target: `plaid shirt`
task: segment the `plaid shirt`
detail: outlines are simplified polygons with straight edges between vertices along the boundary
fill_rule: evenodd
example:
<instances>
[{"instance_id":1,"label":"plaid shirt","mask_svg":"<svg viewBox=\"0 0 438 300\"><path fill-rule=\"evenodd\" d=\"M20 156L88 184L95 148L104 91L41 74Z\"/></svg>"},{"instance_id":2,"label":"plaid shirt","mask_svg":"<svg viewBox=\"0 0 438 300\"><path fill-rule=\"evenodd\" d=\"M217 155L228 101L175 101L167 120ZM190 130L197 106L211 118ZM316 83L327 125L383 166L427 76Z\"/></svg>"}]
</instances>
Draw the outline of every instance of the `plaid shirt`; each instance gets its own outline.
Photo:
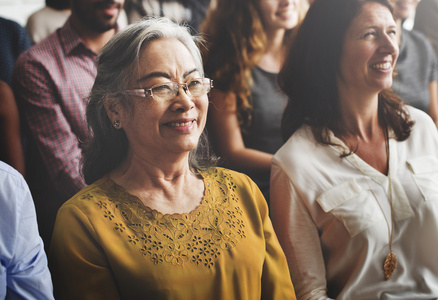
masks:
<instances>
[{"instance_id":1,"label":"plaid shirt","mask_svg":"<svg viewBox=\"0 0 438 300\"><path fill-rule=\"evenodd\" d=\"M96 54L87 48L73 28L69 18L64 26L51 35L46 39L32 47L20 56L16 63L13 73L13 88L26 126L29 132L29 144L34 145L35 149L30 148L26 151L37 151L41 164L45 170L25 170L30 174L36 173L36 177L43 177L47 174L47 178L36 178L40 181L46 181L39 186L49 187L54 190L58 202L61 204L86 185L79 171L79 162L81 154L79 142L87 139L88 133L85 118L86 102L85 98L89 94L97 72L95 64Z\"/></svg>"}]
</instances>

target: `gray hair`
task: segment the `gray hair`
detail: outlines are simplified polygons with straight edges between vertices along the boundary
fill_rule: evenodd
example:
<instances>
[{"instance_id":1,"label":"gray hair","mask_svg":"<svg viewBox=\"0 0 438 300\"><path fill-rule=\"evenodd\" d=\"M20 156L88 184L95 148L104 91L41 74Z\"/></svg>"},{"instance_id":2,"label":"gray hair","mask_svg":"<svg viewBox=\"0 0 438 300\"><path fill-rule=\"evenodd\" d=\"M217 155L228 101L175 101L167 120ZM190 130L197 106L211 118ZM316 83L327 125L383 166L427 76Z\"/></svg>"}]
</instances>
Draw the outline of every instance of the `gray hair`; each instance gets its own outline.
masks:
<instances>
[{"instance_id":1,"label":"gray hair","mask_svg":"<svg viewBox=\"0 0 438 300\"><path fill-rule=\"evenodd\" d=\"M204 77L202 59L197 43L202 39L191 35L187 27L179 25L166 18L148 18L131 25L119 32L106 44L98 55L97 64L97 75L88 99L89 101L86 112L86 117L91 137L84 146L82 161L82 170L86 183L89 184L100 178L112 170L126 157L128 149L128 142L125 132L114 128L105 110L105 101L110 107L118 104L130 114L133 110L133 103L131 97L121 92L127 89L132 73L138 71L140 54L143 47L153 40L168 38L174 38L180 41L189 51L201 76ZM189 154L189 162L191 169L204 169L213 165L216 160L211 153L205 130L201 136L197 147Z\"/></svg>"}]
</instances>

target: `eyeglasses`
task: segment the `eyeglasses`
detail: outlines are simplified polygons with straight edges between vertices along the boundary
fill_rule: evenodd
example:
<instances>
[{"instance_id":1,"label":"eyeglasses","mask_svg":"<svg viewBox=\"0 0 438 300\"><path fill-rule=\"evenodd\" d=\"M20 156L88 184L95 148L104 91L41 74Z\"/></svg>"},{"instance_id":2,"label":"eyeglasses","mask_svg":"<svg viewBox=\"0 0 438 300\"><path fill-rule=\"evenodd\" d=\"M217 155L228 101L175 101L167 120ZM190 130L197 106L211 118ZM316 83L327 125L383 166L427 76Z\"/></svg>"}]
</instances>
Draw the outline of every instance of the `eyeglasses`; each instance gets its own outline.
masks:
<instances>
[{"instance_id":1,"label":"eyeglasses","mask_svg":"<svg viewBox=\"0 0 438 300\"><path fill-rule=\"evenodd\" d=\"M202 96L208 93L213 87L213 80L206 78L196 78L187 83L168 82L155 85L148 89L143 88L141 89L135 89L123 91L127 94L142 97L151 97L158 101L167 101L172 99L179 94L179 86L182 86L184 91L189 95L197 97Z\"/></svg>"}]
</instances>

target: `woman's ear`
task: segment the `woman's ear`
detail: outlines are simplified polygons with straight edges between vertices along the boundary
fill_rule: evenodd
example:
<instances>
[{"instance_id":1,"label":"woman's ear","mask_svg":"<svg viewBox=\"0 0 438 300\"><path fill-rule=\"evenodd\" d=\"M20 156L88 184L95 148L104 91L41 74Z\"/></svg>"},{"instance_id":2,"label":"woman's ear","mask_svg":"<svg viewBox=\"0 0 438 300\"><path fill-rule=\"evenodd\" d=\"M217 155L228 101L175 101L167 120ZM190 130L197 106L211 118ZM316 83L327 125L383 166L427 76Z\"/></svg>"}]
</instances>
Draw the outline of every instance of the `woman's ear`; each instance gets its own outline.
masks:
<instances>
[{"instance_id":1,"label":"woman's ear","mask_svg":"<svg viewBox=\"0 0 438 300\"><path fill-rule=\"evenodd\" d=\"M104 106L109 119L111 120L111 122L116 129L120 129L122 127L121 120L121 113L120 106L118 103L118 101L112 98L108 97L107 96L104 100Z\"/></svg>"}]
</instances>

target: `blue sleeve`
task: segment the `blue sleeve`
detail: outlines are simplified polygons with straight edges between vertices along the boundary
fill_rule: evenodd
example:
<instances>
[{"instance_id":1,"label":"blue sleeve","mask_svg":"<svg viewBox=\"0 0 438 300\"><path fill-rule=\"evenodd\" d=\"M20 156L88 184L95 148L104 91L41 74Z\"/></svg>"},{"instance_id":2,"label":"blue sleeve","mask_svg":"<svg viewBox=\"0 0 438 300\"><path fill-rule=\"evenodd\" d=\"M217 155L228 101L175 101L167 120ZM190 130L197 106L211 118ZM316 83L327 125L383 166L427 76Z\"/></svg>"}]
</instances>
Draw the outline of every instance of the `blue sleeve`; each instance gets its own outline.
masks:
<instances>
[{"instance_id":1,"label":"blue sleeve","mask_svg":"<svg viewBox=\"0 0 438 300\"><path fill-rule=\"evenodd\" d=\"M53 299L53 290L51 278L47 263L47 258L44 250L43 243L39 235L34 204L28 187L22 176L12 168L1 162L0 163L0 260L1 264L0 269L0 299Z\"/></svg>"}]
</instances>

